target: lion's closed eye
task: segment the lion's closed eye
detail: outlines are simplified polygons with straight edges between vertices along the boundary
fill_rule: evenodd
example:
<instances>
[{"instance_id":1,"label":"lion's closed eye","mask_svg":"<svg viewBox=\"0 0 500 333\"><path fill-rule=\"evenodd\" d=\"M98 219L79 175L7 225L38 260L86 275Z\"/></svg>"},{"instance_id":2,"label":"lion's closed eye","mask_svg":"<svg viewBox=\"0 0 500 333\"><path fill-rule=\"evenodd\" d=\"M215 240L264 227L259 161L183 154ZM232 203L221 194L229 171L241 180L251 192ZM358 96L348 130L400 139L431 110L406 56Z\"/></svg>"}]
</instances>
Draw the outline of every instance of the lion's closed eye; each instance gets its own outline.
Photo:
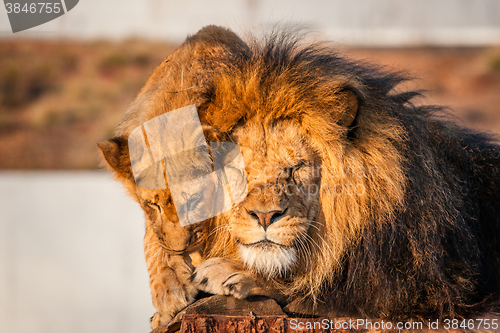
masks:
<instances>
[{"instance_id":1,"label":"lion's closed eye","mask_svg":"<svg viewBox=\"0 0 500 333\"><path fill-rule=\"evenodd\" d=\"M292 175L293 178L296 183L301 183L309 181L313 179L315 175L314 172L314 167L307 165L302 165L304 164L294 167Z\"/></svg>"},{"instance_id":2,"label":"lion's closed eye","mask_svg":"<svg viewBox=\"0 0 500 333\"><path fill-rule=\"evenodd\" d=\"M147 200L145 200L144 203L149 212L161 214L162 210L162 206L157 203L153 201Z\"/></svg>"}]
</instances>

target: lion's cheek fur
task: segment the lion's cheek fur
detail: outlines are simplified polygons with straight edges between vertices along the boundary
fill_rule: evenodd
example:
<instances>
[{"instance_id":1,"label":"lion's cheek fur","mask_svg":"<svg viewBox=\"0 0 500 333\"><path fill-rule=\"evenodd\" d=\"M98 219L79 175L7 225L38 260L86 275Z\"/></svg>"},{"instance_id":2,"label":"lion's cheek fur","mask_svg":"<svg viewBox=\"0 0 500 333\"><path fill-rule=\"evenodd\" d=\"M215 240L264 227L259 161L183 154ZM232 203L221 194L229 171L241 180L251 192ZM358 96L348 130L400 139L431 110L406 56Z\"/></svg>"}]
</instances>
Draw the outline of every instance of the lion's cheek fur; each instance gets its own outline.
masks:
<instances>
[{"instance_id":1,"label":"lion's cheek fur","mask_svg":"<svg viewBox=\"0 0 500 333\"><path fill-rule=\"evenodd\" d=\"M260 228L256 222L249 221L243 220L239 220L231 224L231 233L234 238L239 242L245 244L249 244L257 242L265 239L266 233L264 229Z\"/></svg>"},{"instance_id":2,"label":"lion's cheek fur","mask_svg":"<svg viewBox=\"0 0 500 333\"><path fill-rule=\"evenodd\" d=\"M285 218L275 223L265 230L254 221L240 220L231 222L231 234L239 243L246 244L252 244L263 240L267 240L283 246L292 246L299 240L308 237L304 234L309 230L309 223L307 218L291 217L289 218Z\"/></svg>"},{"instance_id":3,"label":"lion's cheek fur","mask_svg":"<svg viewBox=\"0 0 500 333\"><path fill-rule=\"evenodd\" d=\"M296 242L302 241L307 238L306 233L309 227L309 223L307 219L298 217L292 217L287 219L283 219L279 221L270 227L267 231L266 235L267 239L273 242L289 247L295 245Z\"/></svg>"}]
</instances>

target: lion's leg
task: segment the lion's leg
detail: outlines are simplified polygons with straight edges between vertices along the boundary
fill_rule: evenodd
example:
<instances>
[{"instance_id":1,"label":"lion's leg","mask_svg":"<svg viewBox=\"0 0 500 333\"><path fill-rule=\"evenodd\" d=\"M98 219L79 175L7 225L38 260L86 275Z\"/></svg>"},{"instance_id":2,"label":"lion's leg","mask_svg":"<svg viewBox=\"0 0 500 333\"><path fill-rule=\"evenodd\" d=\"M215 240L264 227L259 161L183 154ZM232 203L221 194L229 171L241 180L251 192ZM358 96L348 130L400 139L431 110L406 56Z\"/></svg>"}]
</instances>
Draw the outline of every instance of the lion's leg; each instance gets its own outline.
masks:
<instances>
[{"instance_id":1,"label":"lion's leg","mask_svg":"<svg viewBox=\"0 0 500 333\"><path fill-rule=\"evenodd\" d=\"M193 302L198 291L195 285L189 279L192 274L193 270L189 256L185 255L172 255L165 253L158 243L153 231L149 228L146 232L144 244L147 266L150 278L150 286L153 305L157 311L151 319L151 326L153 329L164 322L169 321L181 310Z\"/></svg>"},{"instance_id":2,"label":"lion's leg","mask_svg":"<svg viewBox=\"0 0 500 333\"><path fill-rule=\"evenodd\" d=\"M241 299L251 296L257 295L268 296L282 302L282 295L272 287L263 283L253 274L243 269L236 263L228 259L217 257L208 259L197 266L191 278L191 279L198 289L212 294L225 295L229 295Z\"/></svg>"}]
</instances>

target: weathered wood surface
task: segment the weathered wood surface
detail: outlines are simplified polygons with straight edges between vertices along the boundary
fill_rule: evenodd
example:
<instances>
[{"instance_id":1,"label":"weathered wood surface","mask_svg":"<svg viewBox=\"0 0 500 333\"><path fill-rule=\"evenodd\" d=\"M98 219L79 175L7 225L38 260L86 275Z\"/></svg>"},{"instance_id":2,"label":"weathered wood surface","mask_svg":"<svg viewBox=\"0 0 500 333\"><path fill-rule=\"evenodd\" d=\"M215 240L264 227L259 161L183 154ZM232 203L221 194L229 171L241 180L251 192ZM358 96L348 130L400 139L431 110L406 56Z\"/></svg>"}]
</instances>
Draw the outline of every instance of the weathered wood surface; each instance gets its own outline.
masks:
<instances>
[{"instance_id":1,"label":"weathered wood surface","mask_svg":"<svg viewBox=\"0 0 500 333\"><path fill-rule=\"evenodd\" d=\"M361 333L397 333L407 332L422 333L436 333L445 332L449 333L476 332L500 332L500 329L496 330L459 330L437 330L433 329L411 330L364 328L358 330L347 324L336 328L332 322L336 324L356 322L355 318L311 317L299 310L304 308L296 304L290 304L283 308L287 313L272 299L264 297L255 297L245 300L240 300L230 297L218 295L200 299L185 309L168 325L162 325L150 333L171 333L175 332L186 333L199 333L225 332L238 333L262 333L266 332L277 333ZM371 320L372 325L382 327L383 320ZM295 314L302 312L302 318L289 315L292 308ZM490 315L482 318L492 319L500 317ZM323 325L327 320L329 327ZM302 329L297 326L300 321Z\"/></svg>"}]
</instances>

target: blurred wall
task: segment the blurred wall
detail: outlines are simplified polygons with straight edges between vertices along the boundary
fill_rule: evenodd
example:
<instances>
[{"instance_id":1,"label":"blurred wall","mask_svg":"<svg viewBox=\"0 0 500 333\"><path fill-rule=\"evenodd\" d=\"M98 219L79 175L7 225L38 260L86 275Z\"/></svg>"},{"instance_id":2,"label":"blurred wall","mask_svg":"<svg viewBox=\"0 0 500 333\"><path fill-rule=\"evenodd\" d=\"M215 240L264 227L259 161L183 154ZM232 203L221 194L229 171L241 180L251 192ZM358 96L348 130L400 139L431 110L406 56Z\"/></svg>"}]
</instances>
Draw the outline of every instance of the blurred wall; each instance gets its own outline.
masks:
<instances>
[{"instance_id":1,"label":"blurred wall","mask_svg":"<svg viewBox=\"0 0 500 333\"><path fill-rule=\"evenodd\" d=\"M239 32L246 31L256 27L265 28L277 22L299 22L326 35L328 39L347 45L403 45L426 44L473 45L496 44L500 43L500 1L496 0L327 0L300 1L296 0L215 0L211 1L201 0L176 1L172 0L80 0L79 4L67 14L60 18L35 28L13 35L10 29L5 8L0 9L0 36L8 38L21 36L57 38L61 37L78 38L125 38L133 36L167 40L177 42L182 41L188 33L193 33L203 26L209 24L215 24L227 26Z\"/></svg>"},{"instance_id":2,"label":"blurred wall","mask_svg":"<svg viewBox=\"0 0 500 333\"><path fill-rule=\"evenodd\" d=\"M136 333L149 331L149 318L155 312L151 304L147 271L142 248L144 225L142 210L124 192L109 174L101 172L7 172L0 172L0 332L19 333L77 333Z\"/></svg>"}]
</instances>

